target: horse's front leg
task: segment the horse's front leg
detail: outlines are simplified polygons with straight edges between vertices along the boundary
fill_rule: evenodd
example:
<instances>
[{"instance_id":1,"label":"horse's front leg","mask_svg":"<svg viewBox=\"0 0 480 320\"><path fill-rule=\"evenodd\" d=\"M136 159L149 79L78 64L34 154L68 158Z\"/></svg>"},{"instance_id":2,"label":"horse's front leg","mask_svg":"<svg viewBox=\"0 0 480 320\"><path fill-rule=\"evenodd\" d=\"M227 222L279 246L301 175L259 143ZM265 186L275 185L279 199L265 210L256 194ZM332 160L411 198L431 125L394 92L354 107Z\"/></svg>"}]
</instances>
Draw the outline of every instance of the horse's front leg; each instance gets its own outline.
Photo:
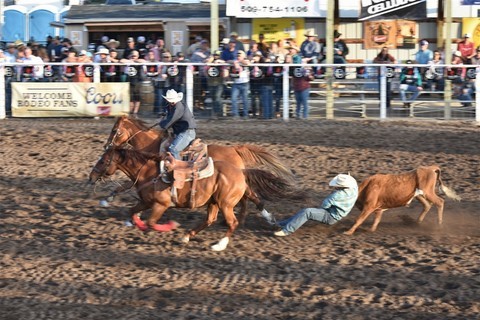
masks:
<instances>
[{"instance_id":1,"label":"horse's front leg","mask_svg":"<svg viewBox=\"0 0 480 320\"><path fill-rule=\"evenodd\" d=\"M175 221L172 220L165 224L158 224L156 223L160 220L164 213L168 208L168 206L161 204L156 203L152 207L152 213L148 219L147 222L148 227L149 227L154 230L160 232L166 232L171 231L179 227L180 224Z\"/></svg>"},{"instance_id":2,"label":"horse's front leg","mask_svg":"<svg viewBox=\"0 0 480 320\"><path fill-rule=\"evenodd\" d=\"M189 242L190 238L193 237L201 231L215 222L217 218L219 210L218 204L209 203L207 210L207 218L201 223L194 228L187 232L181 240L185 244Z\"/></svg>"},{"instance_id":3,"label":"horse's front leg","mask_svg":"<svg viewBox=\"0 0 480 320\"><path fill-rule=\"evenodd\" d=\"M144 222L141 220L139 214L150 207L149 205L142 201L139 201L137 204L129 209L129 213L132 221L136 227L143 231L145 231L148 229Z\"/></svg>"},{"instance_id":4,"label":"horse's front leg","mask_svg":"<svg viewBox=\"0 0 480 320\"><path fill-rule=\"evenodd\" d=\"M112 191L106 199L102 199L99 204L103 207L107 207L109 206L109 202L112 202L117 195L126 191L127 190L131 189L133 187L134 183L130 181L118 187L113 191Z\"/></svg>"}]
</instances>

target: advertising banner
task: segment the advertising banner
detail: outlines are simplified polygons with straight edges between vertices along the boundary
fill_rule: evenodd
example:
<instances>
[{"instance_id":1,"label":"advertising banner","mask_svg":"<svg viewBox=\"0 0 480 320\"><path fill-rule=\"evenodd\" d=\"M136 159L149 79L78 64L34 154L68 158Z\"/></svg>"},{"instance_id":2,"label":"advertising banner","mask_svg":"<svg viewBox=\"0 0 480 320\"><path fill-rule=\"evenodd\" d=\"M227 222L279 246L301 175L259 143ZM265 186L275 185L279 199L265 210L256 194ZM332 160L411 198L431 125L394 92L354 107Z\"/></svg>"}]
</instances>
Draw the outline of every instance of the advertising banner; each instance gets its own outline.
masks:
<instances>
[{"instance_id":1,"label":"advertising banner","mask_svg":"<svg viewBox=\"0 0 480 320\"><path fill-rule=\"evenodd\" d=\"M85 117L108 116L118 116L124 114L128 114L130 101L129 92L129 83L55 83L51 82L47 83L34 82L30 83L21 82L16 83L12 83L12 117Z\"/></svg>"},{"instance_id":2,"label":"advertising banner","mask_svg":"<svg viewBox=\"0 0 480 320\"><path fill-rule=\"evenodd\" d=\"M369 20L398 19L408 19L412 20L419 19L423 19L427 17L426 0L360 0L360 21Z\"/></svg>"},{"instance_id":3,"label":"advertising banner","mask_svg":"<svg viewBox=\"0 0 480 320\"><path fill-rule=\"evenodd\" d=\"M480 18L463 18L462 21L462 35L468 33L470 33L472 36L471 40L474 42L475 48L479 47L480 45Z\"/></svg>"},{"instance_id":4,"label":"advertising banner","mask_svg":"<svg viewBox=\"0 0 480 320\"><path fill-rule=\"evenodd\" d=\"M270 18L293 17L305 18L308 17L321 17L320 0L264 0L260 1L256 0L226 0L226 16L233 16L239 18ZM324 0L324 4L328 1Z\"/></svg>"},{"instance_id":5,"label":"advertising banner","mask_svg":"<svg viewBox=\"0 0 480 320\"><path fill-rule=\"evenodd\" d=\"M417 24L415 21L401 20L392 20L388 21L368 21L364 22L364 40L365 49L379 49L385 46L386 47L394 49L410 49L415 48L418 38L416 32L417 28Z\"/></svg>"},{"instance_id":6,"label":"advertising banner","mask_svg":"<svg viewBox=\"0 0 480 320\"><path fill-rule=\"evenodd\" d=\"M304 19L296 18L289 19L287 18L272 19L264 18L254 19L252 22L253 34L252 39L258 39L258 34L264 34L265 38L265 42L275 42L279 40L292 39L296 41L296 43L302 43L303 40L305 40L304 31Z\"/></svg>"},{"instance_id":7,"label":"advertising banner","mask_svg":"<svg viewBox=\"0 0 480 320\"><path fill-rule=\"evenodd\" d=\"M478 17L478 13L480 9L480 0L451 0L452 4L452 17Z\"/></svg>"}]
</instances>

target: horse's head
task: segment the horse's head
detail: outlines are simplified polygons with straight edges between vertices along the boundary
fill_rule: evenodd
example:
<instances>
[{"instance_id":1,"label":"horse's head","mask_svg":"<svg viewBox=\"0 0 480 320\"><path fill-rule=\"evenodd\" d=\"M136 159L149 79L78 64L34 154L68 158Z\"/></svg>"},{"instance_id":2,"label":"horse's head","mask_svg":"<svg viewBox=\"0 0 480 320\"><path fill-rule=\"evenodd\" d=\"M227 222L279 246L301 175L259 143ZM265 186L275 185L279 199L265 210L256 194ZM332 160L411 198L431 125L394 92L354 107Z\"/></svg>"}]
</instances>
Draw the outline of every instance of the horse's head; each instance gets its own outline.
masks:
<instances>
[{"instance_id":1,"label":"horse's head","mask_svg":"<svg viewBox=\"0 0 480 320\"><path fill-rule=\"evenodd\" d=\"M145 133L150 131L156 124L154 126L150 126L145 122L141 120L128 117L124 115L117 120L113 127L107 142L104 146L105 149L112 147L121 147L123 148L127 145L132 145L135 149L135 143L139 143L133 139L137 136L137 140L144 135L136 136L141 133ZM165 134L160 133L160 138Z\"/></svg>"},{"instance_id":2,"label":"horse's head","mask_svg":"<svg viewBox=\"0 0 480 320\"><path fill-rule=\"evenodd\" d=\"M117 163L121 160L123 150L119 149L112 148L108 148L103 154L92 169L89 175L89 181L92 185L99 180L110 176L114 174L117 169Z\"/></svg>"},{"instance_id":3,"label":"horse's head","mask_svg":"<svg viewBox=\"0 0 480 320\"><path fill-rule=\"evenodd\" d=\"M129 120L128 116L123 115L116 121L113 127L109 137L105 145L104 146L104 150L112 147L119 147L128 142L131 136L128 129L127 123Z\"/></svg>"}]
</instances>

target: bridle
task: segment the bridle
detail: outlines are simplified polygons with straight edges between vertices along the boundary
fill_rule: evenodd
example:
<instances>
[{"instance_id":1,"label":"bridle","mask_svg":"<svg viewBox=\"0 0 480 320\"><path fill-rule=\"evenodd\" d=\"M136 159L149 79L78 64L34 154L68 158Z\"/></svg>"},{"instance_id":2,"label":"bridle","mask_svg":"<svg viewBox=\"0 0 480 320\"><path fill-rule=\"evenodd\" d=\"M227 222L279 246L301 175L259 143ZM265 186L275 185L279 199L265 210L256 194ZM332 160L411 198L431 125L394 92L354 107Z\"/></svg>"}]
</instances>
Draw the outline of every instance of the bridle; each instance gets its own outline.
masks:
<instances>
[{"instance_id":1,"label":"bridle","mask_svg":"<svg viewBox=\"0 0 480 320\"><path fill-rule=\"evenodd\" d=\"M99 178L96 181L101 180L103 181L109 168L114 161L114 156L112 155L109 160L107 165L104 166L103 170L100 170L95 167L91 170L99 174ZM125 193L132 189L137 184L140 177L140 173L145 165L148 164L146 160L140 167L135 175L136 176L135 180L130 187L121 193ZM107 151L104 152L113 151L112 148L107 148ZM118 192L114 192L111 196L119 194ZM140 189L144 189L145 185L144 186L140 186ZM156 179L155 179L151 182L156 183ZM110 180L114 181L113 179ZM111 175L108 176L111 177ZM149 184L148 182L147 185Z\"/></svg>"},{"instance_id":2,"label":"bridle","mask_svg":"<svg viewBox=\"0 0 480 320\"><path fill-rule=\"evenodd\" d=\"M155 123L155 124L147 128L147 130L140 129L129 137L121 146L117 146L120 147L123 145L128 146L131 148L133 148L133 147L129 142L138 134L142 132L147 132L151 130L153 128L159 124L157 123ZM114 145L114 141L123 134L122 130L119 130L122 128L118 128L115 130L115 134L110 141L110 143L106 145L105 149L106 149L113 147L117 147Z\"/></svg>"}]
</instances>

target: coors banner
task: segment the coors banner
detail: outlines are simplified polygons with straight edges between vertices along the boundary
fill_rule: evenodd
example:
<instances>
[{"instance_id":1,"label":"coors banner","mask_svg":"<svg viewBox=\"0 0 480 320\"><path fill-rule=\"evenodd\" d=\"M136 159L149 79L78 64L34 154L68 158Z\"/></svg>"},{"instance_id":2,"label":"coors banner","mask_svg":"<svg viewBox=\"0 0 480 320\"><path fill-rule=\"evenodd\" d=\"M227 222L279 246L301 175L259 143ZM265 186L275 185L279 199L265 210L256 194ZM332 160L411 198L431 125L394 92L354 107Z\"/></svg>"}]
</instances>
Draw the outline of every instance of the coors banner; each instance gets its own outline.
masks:
<instances>
[{"instance_id":1,"label":"coors banner","mask_svg":"<svg viewBox=\"0 0 480 320\"><path fill-rule=\"evenodd\" d=\"M426 17L426 0L360 0L361 12L359 21L367 20L390 19L408 19L413 20L418 19L422 19Z\"/></svg>"}]
</instances>

